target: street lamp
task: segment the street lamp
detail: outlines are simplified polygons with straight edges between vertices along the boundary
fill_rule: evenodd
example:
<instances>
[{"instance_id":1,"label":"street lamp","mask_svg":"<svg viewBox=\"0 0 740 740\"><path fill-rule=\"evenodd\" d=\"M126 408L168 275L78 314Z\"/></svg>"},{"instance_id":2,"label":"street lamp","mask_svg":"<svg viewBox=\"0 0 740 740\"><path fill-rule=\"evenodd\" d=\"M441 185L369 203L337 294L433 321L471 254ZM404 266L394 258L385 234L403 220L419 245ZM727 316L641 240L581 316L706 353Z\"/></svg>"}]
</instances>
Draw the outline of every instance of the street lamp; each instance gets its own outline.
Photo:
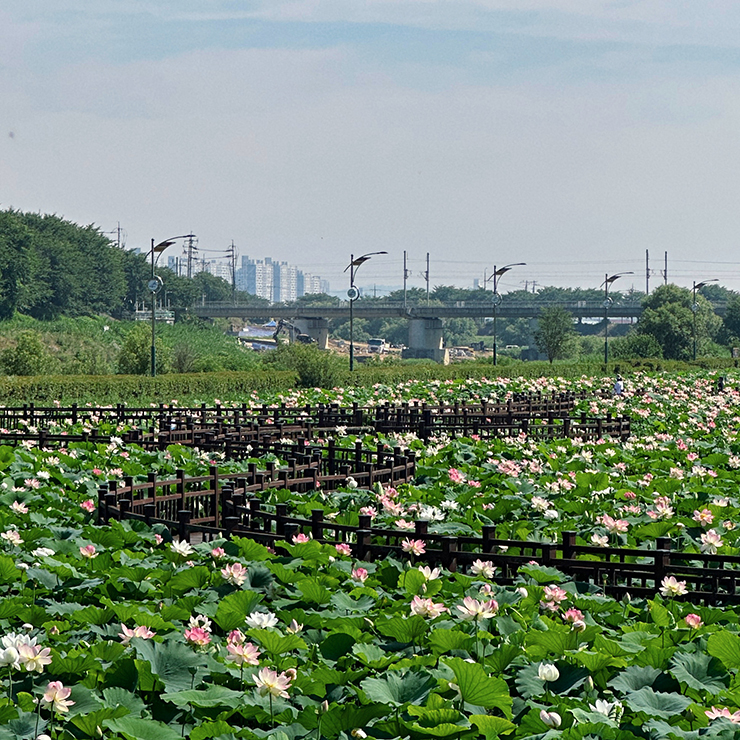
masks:
<instances>
[{"instance_id":1,"label":"street lamp","mask_svg":"<svg viewBox=\"0 0 740 740\"><path fill-rule=\"evenodd\" d=\"M498 278L510 270L515 266L523 266L527 263L512 263L499 268L494 265L493 273L488 277L484 276L484 287L493 278L493 294L492 298L493 308L493 365L497 366L497 308L502 301L502 297L498 292Z\"/></svg>"},{"instance_id":2,"label":"street lamp","mask_svg":"<svg viewBox=\"0 0 740 740\"><path fill-rule=\"evenodd\" d=\"M155 332L156 318L155 313L156 295L161 290L163 283L162 279L155 274L155 267L160 255L178 239L193 238L193 234L172 237L155 245L155 240L151 238L151 247L150 251L151 259L151 277L147 285L151 293L151 364L150 368L152 377L156 377L156 359ZM155 253L157 256L155 261Z\"/></svg>"},{"instance_id":3,"label":"street lamp","mask_svg":"<svg viewBox=\"0 0 740 740\"><path fill-rule=\"evenodd\" d=\"M710 280L705 280L699 283L693 280L692 299L693 327L692 331L693 343L693 360L695 361L697 357L697 319L698 305L696 301L696 295L698 290L710 283L719 281L719 279L708 279Z\"/></svg>"},{"instance_id":4,"label":"street lamp","mask_svg":"<svg viewBox=\"0 0 740 740\"><path fill-rule=\"evenodd\" d=\"M349 370L353 372L354 366L353 303L360 296L360 292L354 284L355 275L358 268L373 256L380 254L387 254L387 251L377 251L375 252L367 253L355 259L351 254L351 261L344 271L350 270L350 286L347 292L350 306L350 337L349 360Z\"/></svg>"},{"instance_id":5,"label":"street lamp","mask_svg":"<svg viewBox=\"0 0 740 740\"><path fill-rule=\"evenodd\" d=\"M605 280L603 284L605 292L603 305L604 311L605 336L604 351L604 363L606 368L608 361L608 309L612 301L612 300L609 296L609 289L612 283L620 277L625 275L634 274L632 271L618 273L610 276L606 272L605 276Z\"/></svg>"}]
</instances>

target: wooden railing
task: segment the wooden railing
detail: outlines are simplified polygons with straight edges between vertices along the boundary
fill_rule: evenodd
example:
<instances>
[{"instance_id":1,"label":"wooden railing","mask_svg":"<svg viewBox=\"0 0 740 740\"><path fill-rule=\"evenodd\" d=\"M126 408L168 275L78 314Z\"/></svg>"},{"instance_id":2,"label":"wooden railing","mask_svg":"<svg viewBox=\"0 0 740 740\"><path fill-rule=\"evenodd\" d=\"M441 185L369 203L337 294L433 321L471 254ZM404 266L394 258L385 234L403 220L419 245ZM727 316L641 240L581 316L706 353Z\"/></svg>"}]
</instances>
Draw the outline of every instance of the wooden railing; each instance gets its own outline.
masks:
<instances>
[{"instance_id":1,"label":"wooden railing","mask_svg":"<svg viewBox=\"0 0 740 740\"><path fill-rule=\"evenodd\" d=\"M173 535L189 542L191 538L208 541L216 538L238 536L252 539L279 550L301 533L323 544L348 545L356 559L377 560L391 556L408 559L402 543L408 538L423 541L424 553L415 557L415 562L442 566L451 571L468 572L476 560L490 561L496 568L496 583L513 584L520 568L531 563L553 567L578 581L596 585L602 592L620 599L625 596L650 598L655 595L667 575L686 582L688 592L682 599L697 603L718 604L740 604L740 556L674 552L669 538L658 538L651 548L607 548L578 543L575 532L564 532L562 541L549 543L495 538L496 526L483 526L480 536L451 536L430 532L428 521L415 521L413 531L373 527L371 517L363 514L355 527L326 518L323 509L312 510L310 519L293 516L287 503L265 504L259 494L274 489L286 489L299 493L321 488L330 491L347 484L351 476L363 489L375 484L394 485L410 480L415 472L412 454L358 448L350 449L333 447L330 452L311 450L290 457L285 467L268 462L263 470L252 462L247 472L222 474L213 466L205 476L187 477L179 470L174 478L160 480L152 472L144 482L126 478L122 485L113 481L99 490L98 515L101 524L113 519L137 519L166 526ZM275 453L283 454L288 451L274 448Z\"/></svg>"}]
</instances>

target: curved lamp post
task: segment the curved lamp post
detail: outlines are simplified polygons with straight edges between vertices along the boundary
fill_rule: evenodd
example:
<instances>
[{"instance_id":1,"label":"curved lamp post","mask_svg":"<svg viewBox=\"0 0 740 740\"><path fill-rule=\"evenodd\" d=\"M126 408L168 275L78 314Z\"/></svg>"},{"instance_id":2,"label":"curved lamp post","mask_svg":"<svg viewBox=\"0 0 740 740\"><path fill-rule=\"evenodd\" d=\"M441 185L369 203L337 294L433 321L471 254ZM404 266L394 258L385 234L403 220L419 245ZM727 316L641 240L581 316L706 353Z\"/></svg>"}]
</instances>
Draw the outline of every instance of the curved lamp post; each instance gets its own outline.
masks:
<instances>
[{"instance_id":1,"label":"curved lamp post","mask_svg":"<svg viewBox=\"0 0 740 740\"><path fill-rule=\"evenodd\" d=\"M510 270L515 266L523 266L527 263L512 263L499 268L495 264L492 274L486 278L484 274L484 287L493 278L493 294L492 298L493 308L493 365L497 366L497 308L502 301L502 297L498 292L498 278Z\"/></svg>"},{"instance_id":2,"label":"curved lamp post","mask_svg":"<svg viewBox=\"0 0 740 740\"><path fill-rule=\"evenodd\" d=\"M698 305L696 301L696 295L698 290L710 283L719 281L719 279L708 279L710 280L705 280L699 283L693 280L692 297L692 304L691 308L693 315L693 325L692 329L693 347L693 360L696 360L697 356L697 319Z\"/></svg>"},{"instance_id":3,"label":"curved lamp post","mask_svg":"<svg viewBox=\"0 0 740 740\"><path fill-rule=\"evenodd\" d=\"M192 234L178 236L172 237L155 245L155 240L151 238L151 247L150 251L151 261L151 277L147 285L151 293L151 363L150 370L152 378L156 376L156 358L155 335L156 318L155 311L156 295L161 290L163 283L161 278L155 274L155 267L160 255L178 239L191 238L195 236Z\"/></svg>"},{"instance_id":4,"label":"curved lamp post","mask_svg":"<svg viewBox=\"0 0 740 740\"><path fill-rule=\"evenodd\" d=\"M605 280L603 284L605 292L603 305L604 311L605 334L604 353L604 363L606 367L608 363L608 309L612 301L612 300L609 296L609 289L612 283L620 277L625 275L634 274L632 271L618 273L610 276L606 272L605 276Z\"/></svg>"},{"instance_id":5,"label":"curved lamp post","mask_svg":"<svg viewBox=\"0 0 740 740\"><path fill-rule=\"evenodd\" d=\"M349 370L353 372L354 366L354 356L353 309L354 301L360 296L360 292L354 284L354 281L357 269L374 255L383 254L387 254L387 251L377 251L362 255L355 259L353 254L349 265L345 268L344 272L350 271L350 286L347 292L350 308L350 337L349 360Z\"/></svg>"}]
</instances>

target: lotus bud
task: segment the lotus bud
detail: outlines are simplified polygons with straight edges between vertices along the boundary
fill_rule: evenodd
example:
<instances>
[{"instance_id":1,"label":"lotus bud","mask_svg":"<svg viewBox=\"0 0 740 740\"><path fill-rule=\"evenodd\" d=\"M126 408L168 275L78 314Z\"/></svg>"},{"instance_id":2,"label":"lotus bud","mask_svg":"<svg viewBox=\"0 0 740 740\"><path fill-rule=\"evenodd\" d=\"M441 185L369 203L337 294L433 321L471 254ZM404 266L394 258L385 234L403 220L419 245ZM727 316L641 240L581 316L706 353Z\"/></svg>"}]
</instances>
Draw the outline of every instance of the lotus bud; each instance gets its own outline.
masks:
<instances>
[{"instance_id":1,"label":"lotus bud","mask_svg":"<svg viewBox=\"0 0 740 740\"><path fill-rule=\"evenodd\" d=\"M541 663L538 669L538 678L546 682L552 682L557 681L560 676L558 668L553 664Z\"/></svg>"},{"instance_id":2,"label":"lotus bud","mask_svg":"<svg viewBox=\"0 0 740 740\"><path fill-rule=\"evenodd\" d=\"M549 728L556 729L560 727L562 721L561 717L558 713L554 712L548 712L545 710L540 710L540 718L543 723Z\"/></svg>"}]
</instances>

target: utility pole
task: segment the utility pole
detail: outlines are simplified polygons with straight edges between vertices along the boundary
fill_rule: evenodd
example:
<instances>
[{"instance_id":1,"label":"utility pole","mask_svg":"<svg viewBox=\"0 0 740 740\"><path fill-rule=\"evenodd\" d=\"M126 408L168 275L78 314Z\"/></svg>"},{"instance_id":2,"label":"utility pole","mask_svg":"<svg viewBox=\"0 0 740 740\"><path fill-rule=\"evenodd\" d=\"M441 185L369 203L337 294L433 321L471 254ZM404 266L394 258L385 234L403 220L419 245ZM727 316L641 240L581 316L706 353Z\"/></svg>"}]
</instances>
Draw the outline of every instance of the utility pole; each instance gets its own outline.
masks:
<instances>
[{"instance_id":1,"label":"utility pole","mask_svg":"<svg viewBox=\"0 0 740 740\"><path fill-rule=\"evenodd\" d=\"M187 278L190 279L193 277L193 263L194 259L197 259L197 255L195 254L198 250L197 246L195 243L195 237L192 237L187 240L186 244L187 256Z\"/></svg>"},{"instance_id":2,"label":"utility pole","mask_svg":"<svg viewBox=\"0 0 740 740\"><path fill-rule=\"evenodd\" d=\"M232 303L236 303L236 279L235 275L236 271L236 263L237 253L233 239L230 246L227 250L227 254L230 260L231 275L232 281Z\"/></svg>"},{"instance_id":3,"label":"utility pole","mask_svg":"<svg viewBox=\"0 0 740 740\"><path fill-rule=\"evenodd\" d=\"M664 268L663 273L664 281L664 285L667 285L668 281L668 253L669 252L665 251L664 256Z\"/></svg>"},{"instance_id":4,"label":"utility pole","mask_svg":"<svg viewBox=\"0 0 740 740\"><path fill-rule=\"evenodd\" d=\"M408 251L404 250L403 255L404 262L403 271L403 300L404 310L407 306L407 280L409 276L409 271L407 268L407 252Z\"/></svg>"},{"instance_id":5,"label":"utility pole","mask_svg":"<svg viewBox=\"0 0 740 740\"><path fill-rule=\"evenodd\" d=\"M649 281L650 277L649 260L649 251L650 250L646 249L646 289L645 291L646 295L649 295Z\"/></svg>"},{"instance_id":6,"label":"utility pole","mask_svg":"<svg viewBox=\"0 0 740 740\"><path fill-rule=\"evenodd\" d=\"M430 288L430 281L429 283L430 275L430 254L431 253L427 252L426 259L426 270L424 274L426 282L426 305L429 306Z\"/></svg>"}]
</instances>

